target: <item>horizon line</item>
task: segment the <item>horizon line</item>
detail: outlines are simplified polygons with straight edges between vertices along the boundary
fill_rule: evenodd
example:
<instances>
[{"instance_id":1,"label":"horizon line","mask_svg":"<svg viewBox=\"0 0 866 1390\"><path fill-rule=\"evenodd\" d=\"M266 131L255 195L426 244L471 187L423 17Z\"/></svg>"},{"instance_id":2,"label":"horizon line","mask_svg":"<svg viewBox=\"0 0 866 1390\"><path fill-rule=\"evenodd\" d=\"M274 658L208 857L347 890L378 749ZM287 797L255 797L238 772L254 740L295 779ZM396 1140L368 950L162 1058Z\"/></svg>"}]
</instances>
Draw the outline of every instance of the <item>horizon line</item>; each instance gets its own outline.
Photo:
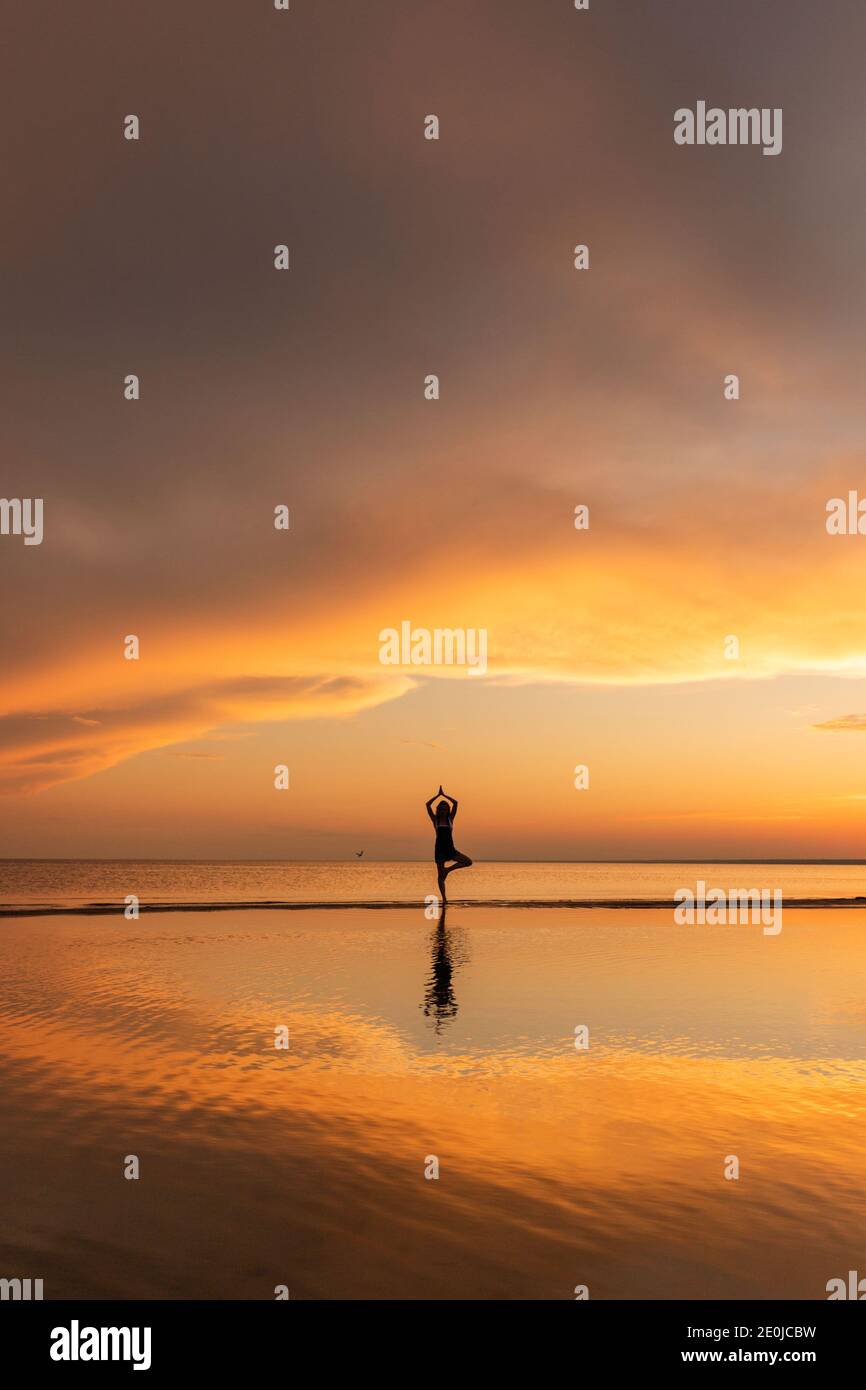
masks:
<instances>
[{"instance_id":1,"label":"horizon line","mask_svg":"<svg viewBox=\"0 0 866 1390\"><path fill-rule=\"evenodd\" d=\"M477 867L486 864L557 864L580 865L611 864L627 865L682 864L742 864L837 865L866 866L866 859L840 858L766 857L724 857L701 856L696 858L690 857L591 859L491 858L474 860ZM176 858L152 855L135 857L119 856L0 856L0 863L163 863L190 864L335 864L358 863L357 857L323 858L222 858L217 856ZM431 860L426 857L419 859L365 859L366 864L429 864Z\"/></svg>"}]
</instances>

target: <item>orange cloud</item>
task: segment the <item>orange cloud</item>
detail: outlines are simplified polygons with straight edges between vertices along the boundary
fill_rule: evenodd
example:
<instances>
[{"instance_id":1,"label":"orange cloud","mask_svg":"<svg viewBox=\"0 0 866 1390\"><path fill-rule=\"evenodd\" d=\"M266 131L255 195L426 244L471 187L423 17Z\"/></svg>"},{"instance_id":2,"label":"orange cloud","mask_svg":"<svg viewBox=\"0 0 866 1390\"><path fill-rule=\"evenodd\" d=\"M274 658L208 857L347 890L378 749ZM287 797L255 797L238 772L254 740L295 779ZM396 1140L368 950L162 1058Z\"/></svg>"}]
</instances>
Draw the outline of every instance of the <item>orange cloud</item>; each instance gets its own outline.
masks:
<instances>
[{"instance_id":1,"label":"orange cloud","mask_svg":"<svg viewBox=\"0 0 866 1390\"><path fill-rule=\"evenodd\" d=\"M849 714L811 725L813 729L828 731L844 732L857 731L866 731L866 714Z\"/></svg>"},{"instance_id":2,"label":"orange cloud","mask_svg":"<svg viewBox=\"0 0 866 1390\"><path fill-rule=\"evenodd\" d=\"M225 724L344 715L402 694L411 683L402 677L366 681L358 677L324 676L316 677L249 677L221 680L121 707L93 709L81 714L55 710L10 714L0 718L0 790L7 792L31 792L97 772L139 752L197 738Z\"/></svg>"}]
</instances>

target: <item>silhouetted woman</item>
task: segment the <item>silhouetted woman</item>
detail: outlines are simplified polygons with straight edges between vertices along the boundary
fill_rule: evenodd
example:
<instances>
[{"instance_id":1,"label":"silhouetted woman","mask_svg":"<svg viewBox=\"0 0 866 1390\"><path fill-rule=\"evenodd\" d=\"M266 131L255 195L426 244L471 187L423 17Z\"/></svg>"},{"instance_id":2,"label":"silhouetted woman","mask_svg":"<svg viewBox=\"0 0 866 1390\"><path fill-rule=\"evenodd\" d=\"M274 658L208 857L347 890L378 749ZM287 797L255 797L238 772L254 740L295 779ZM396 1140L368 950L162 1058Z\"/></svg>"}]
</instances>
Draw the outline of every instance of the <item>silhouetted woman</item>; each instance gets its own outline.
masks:
<instances>
[{"instance_id":1,"label":"silhouetted woman","mask_svg":"<svg viewBox=\"0 0 866 1390\"><path fill-rule=\"evenodd\" d=\"M436 828L436 836L434 856L437 867L439 889L443 904L446 900L445 879L455 869L471 866L473 860L456 849L453 842L453 822L456 816L458 805L457 800L445 794L440 784L439 791L426 802L427 813ZM443 798L433 811L432 804L439 797Z\"/></svg>"}]
</instances>

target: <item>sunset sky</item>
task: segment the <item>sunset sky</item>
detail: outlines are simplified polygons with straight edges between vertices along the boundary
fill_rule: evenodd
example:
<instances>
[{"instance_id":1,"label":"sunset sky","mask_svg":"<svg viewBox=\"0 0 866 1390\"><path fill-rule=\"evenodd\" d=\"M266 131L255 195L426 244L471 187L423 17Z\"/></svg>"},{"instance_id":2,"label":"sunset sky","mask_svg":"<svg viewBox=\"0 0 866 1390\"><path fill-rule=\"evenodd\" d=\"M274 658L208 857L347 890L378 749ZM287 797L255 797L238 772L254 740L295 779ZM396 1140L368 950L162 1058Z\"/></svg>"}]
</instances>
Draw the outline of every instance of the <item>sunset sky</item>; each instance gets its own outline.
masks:
<instances>
[{"instance_id":1,"label":"sunset sky","mask_svg":"<svg viewBox=\"0 0 866 1390\"><path fill-rule=\"evenodd\" d=\"M44 544L0 535L0 853L9 856L312 858L423 858L431 853L423 803L441 781L461 801L459 846L477 858L866 857L866 536L828 536L826 501L865 487L866 187L863 176L865 12L839 0L738 0L726 6L596 0L582 13L567 0L295 1L287 14L260 3L92 0L87 6L20 9L6 24L22 59L5 81L2 138L8 210L2 233L4 433L0 496L45 498ZM674 110L697 103L784 109L783 153L674 145ZM415 626L487 629L488 674L381 666L378 633L407 619ZM141 400L123 400L125 374L141 375ZM141 117L141 141L122 139L125 114ZM291 790L274 791L274 764L290 766ZM740 375L741 400L723 399L726 374ZM274 270L275 244L290 246L291 270ZM590 269L573 269L574 244L589 244ZM274 506L291 507L291 530L274 530ZM426 374L439 374L442 399L424 400ZM141 660L124 660L123 638L139 635ZM576 504L590 506L590 530L573 529ZM590 766L590 790L573 789L577 763ZM428 113L441 121L439 141L422 138ZM727 636L739 637L740 660L725 659Z\"/></svg>"}]
</instances>

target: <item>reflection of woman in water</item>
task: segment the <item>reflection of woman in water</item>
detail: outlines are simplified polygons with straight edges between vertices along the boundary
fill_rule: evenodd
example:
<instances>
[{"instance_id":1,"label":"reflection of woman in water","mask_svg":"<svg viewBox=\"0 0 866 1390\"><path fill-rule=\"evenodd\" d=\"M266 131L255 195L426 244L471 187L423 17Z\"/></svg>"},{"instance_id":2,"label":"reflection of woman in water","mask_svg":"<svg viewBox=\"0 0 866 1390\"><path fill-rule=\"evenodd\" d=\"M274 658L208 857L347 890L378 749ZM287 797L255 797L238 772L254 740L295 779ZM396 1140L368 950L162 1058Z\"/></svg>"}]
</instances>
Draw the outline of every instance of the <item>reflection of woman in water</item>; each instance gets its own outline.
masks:
<instances>
[{"instance_id":1,"label":"reflection of woman in water","mask_svg":"<svg viewBox=\"0 0 866 1390\"><path fill-rule=\"evenodd\" d=\"M465 930L460 927L445 927L446 906L443 905L440 919L429 938L430 960L430 971L425 983L424 998L421 1007L435 1034L440 1035L457 1018L458 1004L453 982L454 973L469 961L469 944Z\"/></svg>"},{"instance_id":2,"label":"reflection of woman in water","mask_svg":"<svg viewBox=\"0 0 866 1390\"><path fill-rule=\"evenodd\" d=\"M437 868L439 890L443 903L446 901L445 880L450 872L456 869L470 866L473 861L466 855L455 849L453 842L453 822L456 816L458 804L455 799L445 794L440 784L439 790L426 804L427 813L436 828L436 837L434 855ZM431 804L442 796L434 812Z\"/></svg>"},{"instance_id":3,"label":"reflection of woman in water","mask_svg":"<svg viewBox=\"0 0 866 1390\"><path fill-rule=\"evenodd\" d=\"M445 927L444 920L445 913L443 908L442 920L431 936L431 971L426 985L423 1009L425 1016L431 1020L436 1034L441 1033L445 1025L457 1016L458 1007L452 983L454 965L451 948L452 933Z\"/></svg>"}]
</instances>

